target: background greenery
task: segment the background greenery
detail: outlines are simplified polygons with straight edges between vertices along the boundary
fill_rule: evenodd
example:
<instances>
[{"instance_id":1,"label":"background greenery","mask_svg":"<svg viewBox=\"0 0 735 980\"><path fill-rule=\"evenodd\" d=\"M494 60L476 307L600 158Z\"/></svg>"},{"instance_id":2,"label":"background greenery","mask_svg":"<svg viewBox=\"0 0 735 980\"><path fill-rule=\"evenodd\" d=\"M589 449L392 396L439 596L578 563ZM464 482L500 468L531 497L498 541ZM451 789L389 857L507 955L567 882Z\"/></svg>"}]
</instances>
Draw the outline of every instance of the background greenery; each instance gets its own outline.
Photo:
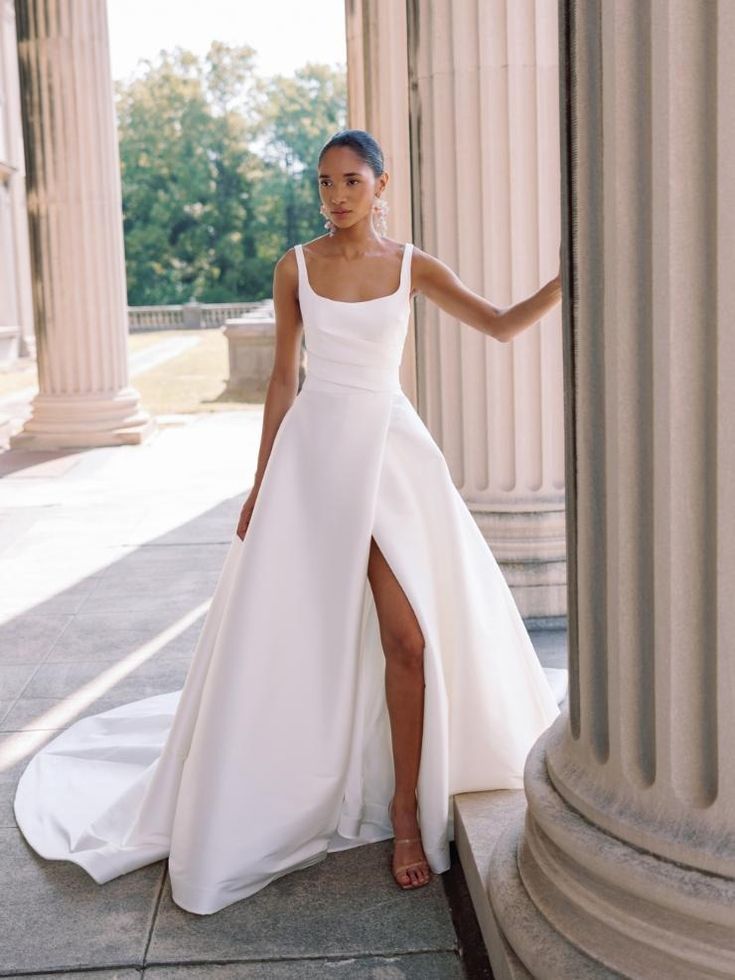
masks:
<instances>
[{"instance_id":1,"label":"background greenery","mask_svg":"<svg viewBox=\"0 0 735 980\"><path fill-rule=\"evenodd\" d=\"M194 298L202 302L250 301L270 297L274 262L293 244L324 233L316 175L317 155L323 143L346 124L346 78L344 69L309 63L291 76L257 77L254 68L255 50L214 41L203 59L181 48L161 52L156 63L144 61L133 80L115 83L121 165L128 299L130 305L180 304Z\"/></svg>"}]
</instances>

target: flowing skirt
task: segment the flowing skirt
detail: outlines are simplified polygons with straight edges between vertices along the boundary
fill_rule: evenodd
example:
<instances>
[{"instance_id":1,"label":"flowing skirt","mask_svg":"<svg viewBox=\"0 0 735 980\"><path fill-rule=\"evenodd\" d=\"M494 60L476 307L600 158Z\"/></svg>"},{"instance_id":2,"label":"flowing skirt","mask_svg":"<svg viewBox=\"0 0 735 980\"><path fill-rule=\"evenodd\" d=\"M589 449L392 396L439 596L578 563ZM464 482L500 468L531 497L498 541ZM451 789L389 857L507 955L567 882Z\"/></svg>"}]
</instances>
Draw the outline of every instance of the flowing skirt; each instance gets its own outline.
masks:
<instances>
[{"instance_id":1,"label":"flowing skirt","mask_svg":"<svg viewBox=\"0 0 735 980\"><path fill-rule=\"evenodd\" d=\"M393 789L391 742L384 686L385 662L367 570L372 535L414 609L424 635L425 710L417 794L424 851L434 873L448 870L454 793L521 787L524 762L533 743L558 715L557 698L540 664L502 572L454 484L443 455L404 392L359 389L310 376L279 426L245 539L233 534L183 689L147 698L77 721L38 751L21 776L14 803L18 824L31 846L45 858L75 861L99 883L168 856L173 899L186 910L207 915L250 895L281 875L323 860L328 852L392 837L387 808Z\"/></svg>"}]
</instances>

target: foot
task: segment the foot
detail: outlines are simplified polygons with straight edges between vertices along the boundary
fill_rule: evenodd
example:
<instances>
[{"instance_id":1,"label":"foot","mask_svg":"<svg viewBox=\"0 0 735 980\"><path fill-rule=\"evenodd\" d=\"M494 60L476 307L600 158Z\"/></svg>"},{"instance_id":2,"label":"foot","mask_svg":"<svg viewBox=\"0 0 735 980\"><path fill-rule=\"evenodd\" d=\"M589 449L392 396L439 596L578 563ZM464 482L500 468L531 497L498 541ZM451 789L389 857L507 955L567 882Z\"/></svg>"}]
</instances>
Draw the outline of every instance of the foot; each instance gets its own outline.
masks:
<instances>
[{"instance_id":1,"label":"foot","mask_svg":"<svg viewBox=\"0 0 735 980\"><path fill-rule=\"evenodd\" d=\"M416 813L416 805L406 807L391 800L389 807L389 812L394 831L394 849L392 859L392 871L394 879L401 888L410 889L425 886L431 879L431 871L423 851Z\"/></svg>"}]
</instances>

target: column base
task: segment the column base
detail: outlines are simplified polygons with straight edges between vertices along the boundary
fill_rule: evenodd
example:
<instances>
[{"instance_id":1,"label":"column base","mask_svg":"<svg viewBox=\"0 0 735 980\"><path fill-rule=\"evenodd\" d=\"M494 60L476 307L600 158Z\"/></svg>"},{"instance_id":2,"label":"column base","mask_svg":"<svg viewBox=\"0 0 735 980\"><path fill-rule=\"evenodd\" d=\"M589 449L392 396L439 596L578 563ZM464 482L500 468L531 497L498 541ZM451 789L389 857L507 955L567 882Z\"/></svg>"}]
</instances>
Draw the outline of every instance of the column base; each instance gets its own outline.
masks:
<instances>
[{"instance_id":1,"label":"column base","mask_svg":"<svg viewBox=\"0 0 735 980\"><path fill-rule=\"evenodd\" d=\"M26 421L21 431L10 437L9 444L11 449L44 450L139 444L146 440L157 428L155 420L141 408L138 392L133 387L127 387L111 395L104 394L58 395L38 394L32 402L32 417Z\"/></svg>"},{"instance_id":2,"label":"column base","mask_svg":"<svg viewBox=\"0 0 735 980\"><path fill-rule=\"evenodd\" d=\"M735 977L735 881L673 864L612 837L570 809L551 784L546 770L545 745L550 736L547 731L529 753L525 774L528 811L500 836L491 856L488 884L490 902L500 930L512 951L535 978L620 977L689 980L693 977ZM555 725L567 722L563 715Z\"/></svg>"},{"instance_id":3,"label":"column base","mask_svg":"<svg viewBox=\"0 0 735 980\"><path fill-rule=\"evenodd\" d=\"M567 567L566 563L565 508L563 499L557 504L547 505L510 507L502 509L484 509L470 504L470 510L501 568L523 618L561 618L567 614Z\"/></svg>"}]
</instances>

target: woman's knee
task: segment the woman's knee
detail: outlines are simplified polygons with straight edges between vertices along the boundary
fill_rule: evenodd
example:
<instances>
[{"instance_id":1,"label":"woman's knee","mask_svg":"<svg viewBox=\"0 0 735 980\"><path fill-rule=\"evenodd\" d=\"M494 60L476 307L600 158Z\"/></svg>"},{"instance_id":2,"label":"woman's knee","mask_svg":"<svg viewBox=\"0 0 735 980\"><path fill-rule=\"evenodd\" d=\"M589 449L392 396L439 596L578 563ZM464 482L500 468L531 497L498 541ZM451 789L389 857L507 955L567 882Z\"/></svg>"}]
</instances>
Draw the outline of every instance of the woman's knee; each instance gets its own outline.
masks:
<instances>
[{"instance_id":1,"label":"woman's knee","mask_svg":"<svg viewBox=\"0 0 735 980\"><path fill-rule=\"evenodd\" d=\"M391 631L389 636L384 638L383 644L386 655L392 662L405 669L418 670L423 668L423 657L425 645L423 635L419 629L407 627Z\"/></svg>"}]
</instances>

